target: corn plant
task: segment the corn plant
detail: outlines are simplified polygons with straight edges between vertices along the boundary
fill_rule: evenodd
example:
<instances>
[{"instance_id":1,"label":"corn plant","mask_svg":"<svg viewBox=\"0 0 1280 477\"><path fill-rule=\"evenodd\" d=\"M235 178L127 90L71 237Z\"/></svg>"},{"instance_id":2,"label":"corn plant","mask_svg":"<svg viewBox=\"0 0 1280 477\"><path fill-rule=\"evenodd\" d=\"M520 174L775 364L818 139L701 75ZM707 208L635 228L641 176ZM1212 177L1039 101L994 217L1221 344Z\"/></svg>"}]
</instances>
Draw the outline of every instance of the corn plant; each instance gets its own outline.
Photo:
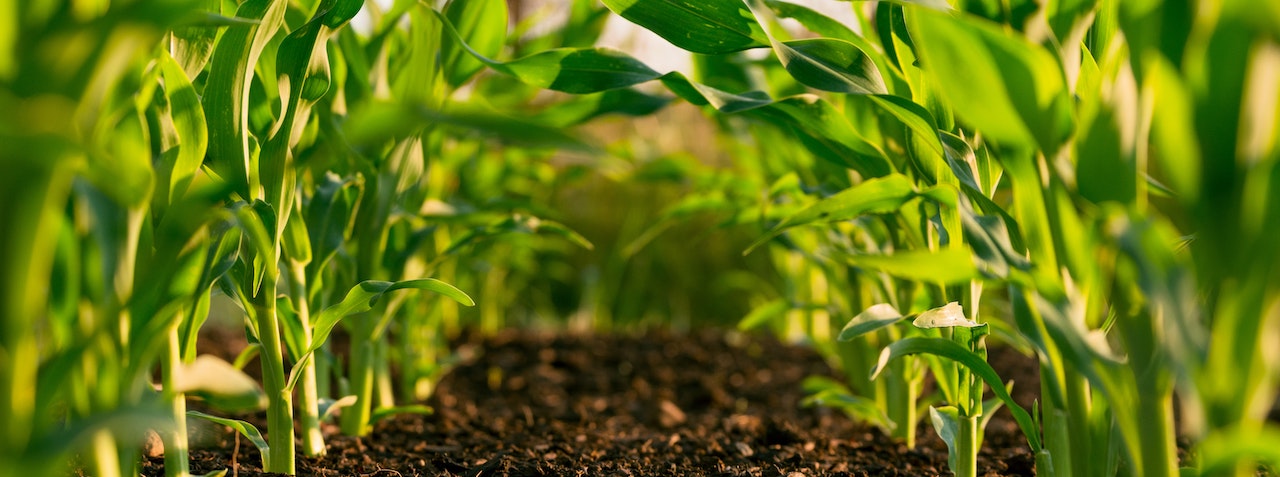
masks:
<instances>
[{"instance_id":1,"label":"corn plant","mask_svg":"<svg viewBox=\"0 0 1280 477\"><path fill-rule=\"evenodd\" d=\"M1148 194L1164 187L1149 177L1148 164L1158 158L1184 204L1199 204L1206 192L1223 200L1194 229L1218 238L1209 251L1191 247L1203 296L1217 311L1221 282L1233 276L1205 264L1231 263L1220 251L1233 249L1223 235L1238 230L1239 211L1260 225L1270 209L1267 193L1241 198L1244 190L1266 190L1264 172L1253 182L1231 179L1273 156L1275 119L1244 105L1274 103L1254 87L1268 68L1275 23L1272 9L1246 22L1242 3L1169 5L1159 2L1067 2L999 4L981 2L880 4L859 18L864 35L808 14L806 25L822 37L791 41L773 25L768 4L725 2L605 2L616 12L692 52L715 55L753 48L771 48L789 75L807 87L846 95L842 111L822 97L803 95L775 99L760 91L730 92L691 82L679 73L660 74L625 57L602 50L577 50L562 58L609 57L576 77L596 80L588 87L562 77L535 76L505 63L491 67L541 85L581 94L656 80L687 101L790 127L812 153L855 171L854 189L905 174L906 194L930 193L939 206L912 214L938 224L920 228L920 255L894 253L889 260L853 256L860 265L943 285L929 292L935 299L970 294L955 286L978 278L1007 286L1019 332L1037 348L1045 378L1046 406L1042 429L1026 429L1043 472L1109 474L1121 468L1133 474L1172 475L1179 465L1173 456L1172 390L1179 381L1188 394L1200 393L1202 363L1249 362L1257 374L1224 387L1263 402L1275 392L1257 340L1265 320L1204 320L1186 300L1193 295L1188 262L1172 249L1176 236L1161 219L1139 219L1152 213ZM1225 397L1213 405L1223 427L1236 426L1245 408ZM1196 339L1209 324L1234 330L1213 334L1234 343L1247 336L1250 344L1209 347ZM905 265L925 259L956 265L948 281ZM1151 111L1156 90L1178 111L1157 121ZM1214 157L1236 157L1245 150L1250 160L1205 165L1203 148L1217 147ZM1235 304L1261 312L1269 292L1258 290ZM1215 369L1213 381L1241 374ZM770 2L796 18L801 10ZM1266 284L1264 267L1249 281ZM1203 470L1216 473L1222 464L1215 460ZM1209 171L1198 184L1195 171ZM582 64L563 62L561 71Z\"/></svg>"}]
</instances>

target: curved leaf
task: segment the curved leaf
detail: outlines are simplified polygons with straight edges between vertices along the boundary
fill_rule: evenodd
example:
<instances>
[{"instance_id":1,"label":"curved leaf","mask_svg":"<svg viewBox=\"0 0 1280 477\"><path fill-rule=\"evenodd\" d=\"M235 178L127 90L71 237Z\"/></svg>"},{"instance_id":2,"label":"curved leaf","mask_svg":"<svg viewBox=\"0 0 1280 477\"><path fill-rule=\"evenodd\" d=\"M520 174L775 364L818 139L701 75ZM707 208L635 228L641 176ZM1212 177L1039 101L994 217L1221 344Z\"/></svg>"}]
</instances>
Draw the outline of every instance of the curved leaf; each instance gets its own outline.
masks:
<instances>
[{"instance_id":1,"label":"curved leaf","mask_svg":"<svg viewBox=\"0 0 1280 477\"><path fill-rule=\"evenodd\" d=\"M976 17L914 9L908 19L911 35L925 72L960 117L997 142L1038 146L1043 151L1055 151L1071 132L1070 102L1067 95L1063 73L1052 55L1043 48L994 24Z\"/></svg>"},{"instance_id":2,"label":"curved leaf","mask_svg":"<svg viewBox=\"0 0 1280 477\"><path fill-rule=\"evenodd\" d=\"M175 388L169 391L191 394L201 398L215 408L229 412L257 410L265 408L267 401L265 394L254 379L220 358L212 355L199 355L192 363L183 365L174 384Z\"/></svg>"},{"instance_id":3,"label":"curved leaf","mask_svg":"<svg viewBox=\"0 0 1280 477\"><path fill-rule=\"evenodd\" d=\"M242 420L223 418L207 414L197 411L187 411L188 416L196 417L227 426L237 431L257 447L260 452L263 463L270 462L270 447L259 431L254 425Z\"/></svg>"},{"instance_id":4,"label":"curved leaf","mask_svg":"<svg viewBox=\"0 0 1280 477\"><path fill-rule=\"evenodd\" d=\"M882 303L871 306L850 320L838 335L837 341L850 341L858 337L901 321L907 318L891 305Z\"/></svg>"},{"instance_id":5,"label":"curved leaf","mask_svg":"<svg viewBox=\"0 0 1280 477\"><path fill-rule=\"evenodd\" d=\"M507 2L497 2L489 0L451 0L444 7L443 14L456 29L459 37L481 54L488 56L495 56L500 53L506 41L509 12ZM445 34L440 53L440 63L449 86L456 88L465 82L485 66L480 61L469 56L451 35Z\"/></svg>"},{"instance_id":6,"label":"curved leaf","mask_svg":"<svg viewBox=\"0 0 1280 477\"><path fill-rule=\"evenodd\" d=\"M800 83L817 89L834 92L852 94L883 94L887 92L883 77L874 61L861 49L847 41L828 38L815 38L774 43L774 48L785 69Z\"/></svg>"},{"instance_id":7,"label":"curved leaf","mask_svg":"<svg viewBox=\"0 0 1280 477\"><path fill-rule=\"evenodd\" d=\"M912 337L895 342L881 352L878 362L871 372L871 379L875 379L890 361L912 354L930 354L950 359L966 367L985 382L997 397L1008 406L1018 425L1027 438L1033 453L1040 451L1041 445L1038 431L1029 413L1014 401L998 375L984 359L963 346L948 339L938 338Z\"/></svg>"},{"instance_id":8,"label":"curved leaf","mask_svg":"<svg viewBox=\"0 0 1280 477\"><path fill-rule=\"evenodd\" d=\"M888 213L896 210L916 195L911 181L905 176L898 173L883 177L870 179L822 200L785 219L762 237L756 240L743 254L749 253L760 245L775 237L788 228L818 222L830 222L847 220L871 213Z\"/></svg>"},{"instance_id":9,"label":"curved leaf","mask_svg":"<svg viewBox=\"0 0 1280 477\"><path fill-rule=\"evenodd\" d=\"M474 306L475 302L465 293L449 284L435 279L425 278L396 282L376 281L372 280L364 281L353 287L342 301L326 308L314 317L314 329L312 342L304 355L310 355L324 344L335 325L345 317L370 310L384 294L397 290L412 289L435 292L452 299L466 306Z\"/></svg>"},{"instance_id":10,"label":"curved leaf","mask_svg":"<svg viewBox=\"0 0 1280 477\"><path fill-rule=\"evenodd\" d=\"M602 0L608 8L624 18L653 32L680 48L696 53L719 54L767 46L768 38L752 13L741 0Z\"/></svg>"}]
</instances>

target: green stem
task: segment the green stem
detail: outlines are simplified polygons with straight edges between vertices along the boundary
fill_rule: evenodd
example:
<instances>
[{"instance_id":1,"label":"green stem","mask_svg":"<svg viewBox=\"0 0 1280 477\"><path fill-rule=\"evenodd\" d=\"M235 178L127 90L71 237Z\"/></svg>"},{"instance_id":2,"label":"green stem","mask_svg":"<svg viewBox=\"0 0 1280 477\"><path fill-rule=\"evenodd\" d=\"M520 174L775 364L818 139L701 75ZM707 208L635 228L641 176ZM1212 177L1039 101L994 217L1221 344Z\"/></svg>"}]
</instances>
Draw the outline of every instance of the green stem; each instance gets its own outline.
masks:
<instances>
[{"instance_id":1,"label":"green stem","mask_svg":"<svg viewBox=\"0 0 1280 477\"><path fill-rule=\"evenodd\" d=\"M1051 458L1053 475L1062 476L1072 476L1072 452L1069 424L1066 411L1053 405L1052 399L1048 399L1041 403L1042 427L1044 448L1053 458ZM1055 378L1042 365L1041 370L1041 396L1051 396L1048 381Z\"/></svg>"},{"instance_id":2,"label":"green stem","mask_svg":"<svg viewBox=\"0 0 1280 477\"><path fill-rule=\"evenodd\" d=\"M890 369L886 376L886 411L889 417L896 425L891 436L902 441L909 449L914 448L916 443L917 404L919 391L919 386L906 377L906 366L909 359L902 359L890 363Z\"/></svg>"},{"instance_id":3,"label":"green stem","mask_svg":"<svg viewBox=\"0 0 1280 477\"><path fill-rule=\"evenodd\" d=\"M369 342L363 339L363 334L353 333L350 351L348 376L350 392L356 396L356 402L343 410L341 421L341 429L343 434L351 436L362 436L367 435L371 413L373 386L373 367L374 350Z\"/></svg>"},{"instance_id":4,"label":"green stem","mask_svg":"<svg viewBox=\"0 0 1280 477\"><path fill-rule=\"evenodd\" d=\"M976 467L979 444L978 436L979 426L978 422L979 416L959 416L959 434L956 440L955 466L952 470L957 477L977 477Z\"/></svg>"},{"instance_id":5,"label":"green stem","mask_svg":"<svg viewBox=\"0 0 1280 477\"><path fill-rule=\"evenodd\" d=\"M182 340L178 334L178 325L175 321L173 327L169 330L164 351L160 358L160 383L164 388L164 400L169 403L170 414L173 418L173 430L160 435L164 445L164 473L166 477L187 477L191 472L191 464L187 456L187 396L174 390L178 385L178 374L182 365Z\"/></svg>"},{"instance_id":6,"label":"green stem","mask_svg":"<svg viewBox=\"0 0 1280 477\"><path fill-rule=\"evenodd\" d=\"M268 398L269 461L264 463L266 472L277 472L295 475L295 460L294 425L292 415L292 395L286 388L286 381L279 325L276 304L277 274L269 271L263 279L262 287L254 299L260 341L262 345L260 357L262 365L264 389Z\"/></svg>"},{"instance_id":7,"label":"green stem","mask_svg":"<svg viewBox=\"0 0 1280 477\"><path fill-rule=\"evenodd\" d=\"M182 365L181 346L178 323L175 323L168 332L166 347L161 362L161 379L165 401L169 402L174 427L172 431L161 433L164 447L165 473L166 477L189 477L188 434L186 423L185 393L175 391L178 380L178 374Z\"/></svg>"},{"instance_id":8,"label":"green stem","mask_svg":"<svg viewBox=\"0 0 1280 477\"><path fill-rule=\"evenodd\" d=\"M324 438L320 428L319 397L317 382L317 361L314 357L301 364L298 395L300 403L298 412L301 429L299 430L304 454L308 456L320 456L326 453ZM305 263L292 261L290 269L290 293L294 298L297 315L303 334L303 342L310 346L312 339L312 328L310 320L306 289Z\"/></svg>"},{"instance_id":9,"label":"green stem","mask_svg":"<svg viewBox=\"0 0 1280 477\"><path fill-rule=\"evenodd\" d=\"M1152 477L1175 477L1179 475L1174 428L1172 392L1168 390L1161 391L1145 390L1139 395L1139 445L1141 466L1141 475Z\"/></svg>"}]
</instances>

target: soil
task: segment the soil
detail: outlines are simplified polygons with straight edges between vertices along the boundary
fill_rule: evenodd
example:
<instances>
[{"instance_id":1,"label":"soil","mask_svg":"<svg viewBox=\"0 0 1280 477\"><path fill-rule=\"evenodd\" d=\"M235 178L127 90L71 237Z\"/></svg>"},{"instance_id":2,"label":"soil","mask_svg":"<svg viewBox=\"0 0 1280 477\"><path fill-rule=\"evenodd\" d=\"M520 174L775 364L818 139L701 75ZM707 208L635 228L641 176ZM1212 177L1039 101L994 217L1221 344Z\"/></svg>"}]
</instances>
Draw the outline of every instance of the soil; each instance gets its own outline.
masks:
<instances>
[{"instance_id":1,"label":"soil","mask_svg":"<svg viewBox=\"0 0 1280 477\"><path fill-rule=\"evenodd\" d=\"M879 429L856 422L834 409L802 406L801 380L812 375L836 376L823 360L809 348L784 344L768 337L708 332L685 334L651 333L635 336L579 336L514 331L457 345L470 357L445 377L428 403L436 412L431 415L403 415L377 423L371 437L360 439L328 433L328 455L318 458L298 457L298 475L345 476L720 476L948 476L946 448L924 420L915 450L894 442ZM1034 476L1034 458L1006 409L999 410L988 427L978 463L980 476ZM227 430L219 428L208 447L191 451L194 474L231 468L227 475L264 476L256 449ZM993 348L990 360L1005 379L1016 379L1015 399L1029 407L1039 387L1034 361L1010 349ZM163 476L163 458L153 457L144 462L144 476ZM261 424L263 415L240 417Z\"/></svg>"}]
</instances>

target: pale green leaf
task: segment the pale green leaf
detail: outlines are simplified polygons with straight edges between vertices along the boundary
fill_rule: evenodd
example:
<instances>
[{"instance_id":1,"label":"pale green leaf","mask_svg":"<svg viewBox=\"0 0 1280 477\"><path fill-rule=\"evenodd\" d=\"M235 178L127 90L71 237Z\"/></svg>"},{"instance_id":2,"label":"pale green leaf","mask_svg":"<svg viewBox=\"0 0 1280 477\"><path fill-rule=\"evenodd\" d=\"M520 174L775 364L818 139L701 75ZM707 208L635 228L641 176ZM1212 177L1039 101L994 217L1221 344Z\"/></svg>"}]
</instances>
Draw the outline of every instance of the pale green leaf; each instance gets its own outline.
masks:
<instances>
[{"instance_id":1,"label":"pale green leaf","mask_svg":"<svg viewBox=\"0 0 1280 477\"><path fill-rule=\"evenodd\" d=\"M951 285L965 284L977 277L977 272L968 249L952 247L938 251L918 250L898 251L891 255L852 254L844 257L850 265L881 271L900 278Z\"/></svg>"},{"instance_id":2,"label":"pale green leaf","mask_svg":"<svg viewBox=\"0 0 1280 477\"><path fill-rule=\"evenodd\" d=\"M200 398L213 407L228 412L237 412L264 409L266 405L266 397L256 381L224 360L212 355L198 355L194 361L181 367L177 375L172 392L186 393Z\"/></svg>"},{"instance_id":3,"label":"pale green leaf","mask_svg":"<svg viewBox=\"0 0 1280 477\"><path fill-rule=\"evenodd\" d=\"M901 321L907 318L891 305L882 303L871 306L857 315L846 324L837 337L838 341L850 341L856 338Z\"/></svg>"}]
</instances>

